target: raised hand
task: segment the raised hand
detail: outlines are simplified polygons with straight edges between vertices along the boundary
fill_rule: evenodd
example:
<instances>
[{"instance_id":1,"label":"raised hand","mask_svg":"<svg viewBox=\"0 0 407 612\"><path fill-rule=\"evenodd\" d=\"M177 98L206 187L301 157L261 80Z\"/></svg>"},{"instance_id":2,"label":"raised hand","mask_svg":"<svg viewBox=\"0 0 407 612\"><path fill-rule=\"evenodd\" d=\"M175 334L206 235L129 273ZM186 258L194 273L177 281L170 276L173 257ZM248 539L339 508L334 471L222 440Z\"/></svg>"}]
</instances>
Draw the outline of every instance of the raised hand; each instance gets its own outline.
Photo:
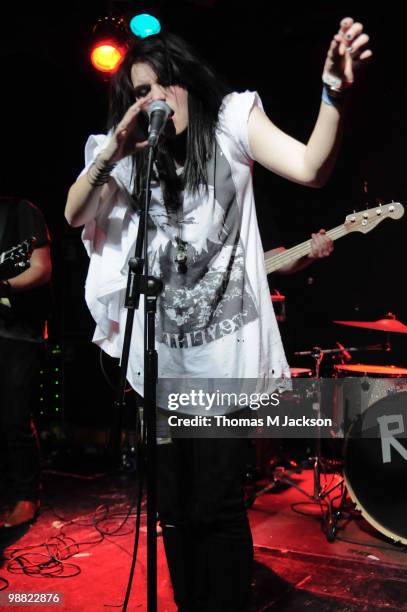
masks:
<instances>
[{"instance_id":1,"label":"raised hand","mask_svg":"<svg viewBox=\"0 0 407 612\"><path fill-rule=\"evenodd\" d=\"M363 25L349 17L342 19L338 33L334 35L329 48L323 72L323 81L331 88L339 92L344 90L353 84L358 71L363 64L372 57L372 51L366 47L370 38L363 30Z\"/></svg>"},{"instance_id":2,"label":"raised hand","mask_svg":"<svg viewBox=\"0 0 407 612\"><path fill-rule=\"evenodd\" d=\"M148 142L147 139L140 140L137 131L137 122L139 114L148 96L137 100L133 105L129 107L122 119L117 126L106 147L100 155L106 162L113 163L120 161L124 157L134 154L138 149L145 148Z\"/></svg>"}]
</instances>

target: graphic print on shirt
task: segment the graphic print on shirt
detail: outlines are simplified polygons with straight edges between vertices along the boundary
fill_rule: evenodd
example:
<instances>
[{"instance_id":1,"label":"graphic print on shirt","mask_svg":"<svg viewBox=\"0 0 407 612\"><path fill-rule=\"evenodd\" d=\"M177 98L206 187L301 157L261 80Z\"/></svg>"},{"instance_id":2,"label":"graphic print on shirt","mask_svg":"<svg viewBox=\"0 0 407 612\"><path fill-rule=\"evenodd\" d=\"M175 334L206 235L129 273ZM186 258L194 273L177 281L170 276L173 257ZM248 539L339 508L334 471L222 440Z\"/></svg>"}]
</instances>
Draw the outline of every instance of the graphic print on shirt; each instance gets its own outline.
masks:
<instances>
[{"instance_id":1,"label":"graphic print on shirt","mask_svg":"<svg viewBox=\"0 0 407 612\"><path fill-rule=\"evenodd\" d=\"M216 143L215 154L208 163L208 194L184 197L182 208L177 212L168 213L157 199L156 189L152 189L150 216L156 231L150 233L149 255L150 273L162 279L164 287L158 301L159 314L157 332L157 339L172 348L187 348L208 343L239 330L243 326L258 317L252 290L245 272L244 259L245 255L239 232L240 216L230 165L220 148ZM176 261L177 243L181 239L186 245L187 262L184 271L180 271Z\"/></svg>"}]
</instances>

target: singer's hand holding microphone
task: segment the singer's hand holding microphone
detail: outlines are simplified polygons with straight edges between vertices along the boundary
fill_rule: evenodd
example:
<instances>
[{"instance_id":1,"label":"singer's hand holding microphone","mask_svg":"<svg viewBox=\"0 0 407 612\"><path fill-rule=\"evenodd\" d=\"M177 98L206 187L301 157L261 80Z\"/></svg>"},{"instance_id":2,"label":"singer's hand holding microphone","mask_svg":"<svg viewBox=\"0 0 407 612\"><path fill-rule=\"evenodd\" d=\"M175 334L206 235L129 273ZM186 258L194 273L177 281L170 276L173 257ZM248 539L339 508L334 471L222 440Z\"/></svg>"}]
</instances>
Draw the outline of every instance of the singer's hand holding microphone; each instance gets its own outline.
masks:
<instances>
[{"instance_id":1,"label":"singer's hand holding microphone","mask_svg":"<svg viewBox=\"0 0 407 612\"><path fill-rule=\"evenodd\" d=\"M148 146L152 147L156 146L168 119L173 113L172 109L162 100L158 100L151 102L147 108L147 112L149 117L149 131L148 138L142 141L137 141L136 136L136 127L139 113L143 110L147 97L138 100L127 110L123 118L117 126L107 146L101 154L104 160L109 163L115 163L128 156L133 154L136 150L144 148Z\"/></svg>"}]
</instances>

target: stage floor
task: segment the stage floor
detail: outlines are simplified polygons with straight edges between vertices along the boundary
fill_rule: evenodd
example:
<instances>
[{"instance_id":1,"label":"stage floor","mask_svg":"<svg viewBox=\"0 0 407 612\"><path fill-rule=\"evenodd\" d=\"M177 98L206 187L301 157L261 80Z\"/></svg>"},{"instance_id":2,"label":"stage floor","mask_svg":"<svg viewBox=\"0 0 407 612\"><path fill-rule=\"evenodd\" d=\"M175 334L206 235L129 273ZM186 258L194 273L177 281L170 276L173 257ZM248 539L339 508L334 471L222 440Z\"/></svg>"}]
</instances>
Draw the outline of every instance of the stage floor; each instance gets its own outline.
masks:
<instances>
[{"instance_id":1,"label":"stage floor","mask_svg":"<svg viewBox=\"0 0 407 612\"><path fill-rule=\"evenodd\" d=\"M303 503L308 499L294 486L279 485L258 495L249 511L255 548L255 570L253 588L253 611L314 611L398 610L407 609L407 546L395 544L363 519L348 503L334 542L329 542L322 530L319 505ZM2 534L1 546L3 555L0 565L0 577L8 581L8 588L3 592L28 592L63 593L63 605L50 608L73 611L120 609L124 598L131 561L135 524L134 507L129 517L129 502L135 495L134 476L103 473L86 475L49 470L44 476L43 508L37 522L28 529ZM146 527L143 515L139 551L129 610L146 610ZM161 536L158 540L158 595L160 612L175 610ZM295 483L311 494L313 489L313 473L306 469L293 477ZM321 480L330 486L337 482L338 476L329 474ZM257 491L271 483L267 480L257 483ZM13 555L19 558L10 566L9 558ZM43 609L34 605L28 609ZM60 561L52 562L52 556Z\"/></svg>"}]
</instances>

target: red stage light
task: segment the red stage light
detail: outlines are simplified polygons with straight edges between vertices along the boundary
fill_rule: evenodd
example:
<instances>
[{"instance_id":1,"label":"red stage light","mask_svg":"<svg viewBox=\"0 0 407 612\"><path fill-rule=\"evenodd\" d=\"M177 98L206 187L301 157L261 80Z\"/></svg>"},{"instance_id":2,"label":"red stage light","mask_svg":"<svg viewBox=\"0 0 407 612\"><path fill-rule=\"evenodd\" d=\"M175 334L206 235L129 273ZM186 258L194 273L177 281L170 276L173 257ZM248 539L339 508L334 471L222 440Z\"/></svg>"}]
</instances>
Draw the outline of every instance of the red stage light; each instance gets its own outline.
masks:
<instances>
[{"instance_id":1,"label":"red stage light","mask_svg":"<svg viewBox=\"0 0 407 612\"><path fill-rule=\"evenodd\" d=\"M110 40L108 41L101 41L92 48L90 57L92 65L98 70L105 73L110 73L112 74L116 71L122 60L124 55L124 47L119 47L115 41Z\"/></svg>"},{"instance_id":2,"label":"red stage light","mask_svg":"<svg viewBox=\"0 0 407 612\"><path fill-rule=\"evenodd\" d=\"M129 36L129 32L123 17L118 17L110 15L99 18L94 27L92 33L92 40L90 52L90 61L95 69L105 74L113 74L118 68L124 57Z\"/></svg>"}]
</instances>

